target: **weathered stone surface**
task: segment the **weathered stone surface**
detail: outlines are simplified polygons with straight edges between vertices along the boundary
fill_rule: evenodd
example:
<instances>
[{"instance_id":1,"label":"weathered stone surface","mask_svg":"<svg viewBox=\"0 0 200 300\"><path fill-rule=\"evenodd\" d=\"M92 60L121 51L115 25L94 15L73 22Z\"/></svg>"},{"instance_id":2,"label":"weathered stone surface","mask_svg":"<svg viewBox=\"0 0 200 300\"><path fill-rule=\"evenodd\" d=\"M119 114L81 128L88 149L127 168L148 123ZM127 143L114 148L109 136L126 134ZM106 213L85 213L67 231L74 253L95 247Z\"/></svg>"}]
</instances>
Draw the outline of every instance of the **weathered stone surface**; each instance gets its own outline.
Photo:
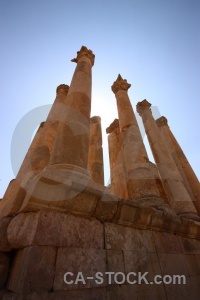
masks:
<instances>
[{"instance_id":1,"label":"weathered stone surface","mask_svg":"<svg viewBox=\"0 0 200 300\"><path fill-rule=\"evenodd\" d=\"M108 272L112 272L116 273L121 272L124 274L125 274L124 262L123 251L121 250L107 250L106 253L107 266L107 270ZM114 279L113 275L111 280L112 284L116 284L114 280ZM118 279L119 281L123 279L119 274L119 278Z\"/></svg>"},{"instance_id":2,"label":"weathered stone surface","mask_svg":"<svg viewBox=\"0 0 200 300\"><path fill-rule=\"evenodd\" d=\"M89 148L88 163L88 167L87 167L93 181L99 184L104 185L104 177L103 158L102 137L101 123L101 119L99 116L95 116L91 118L90 119L90 143Z\"/></svg>"},{"instance_id":3,"label":"weathered stone surface","mask_svg":"<svg viewBox=\"0 0 200 300\"><path fill-rule=\"evenodd\" d=\"M177 214L187 213L198 214L185 187L182 181L182 178L177 167L169 150L166 146L165 142L158 128L150 110L151 105L146 99L137 103L137 110L142 118L151 149L161 177L164 185L166 194L171 207L174 208Z\"/></svg>"},{"instance_id":4,"label":"weathered stone surface","mask_svg":"<svg viewBox=\"0 0 200 300\"><path fill-rule=\"evenodd\" d=\"M189 254L185 255L185 256L190 275L193 276L200 275L200 255L198 254Z\"/></svg>"},{"instance_id":5,"label":"weathered stone surface","mask_svg":"<svg viewBox=\"0 0 200 300\"><path fill-rule=\"evenodd\" d=\"M57 251L57 247L45 246L30 246L20 250L18 250L14 259L8 281L7 287L8 289L17 293L23 292L24 293L29 293L33 291L38 292L49 291L52 289L55 272L55 264Z\"/></svg>"},{"instance_id":6,"label":"weathered stone surface","mask_svg":"<svg viewBox=\"0 0 200 300\"><path fill-rule=\"evenodd\" d=\"M8 238L13 248L21 248L33 245L44 245L64 247L98 248L103 248L104 241L103 234L103 225L98 221L94 219L87 219L49 210L45 210L34 213L22 213L16 216L9 225L8 232Z\"/></svg>"},{"instance_id":7,"label":"weathered stone surface","mask_svg":"<svg viewBox=\"0 0 200 300\"><path fill-rule=\"evenodd\" d=\"M179 238L175 235L164 232L160 232L154 231L153 233L154 241L155 239L156 251L159 253L182 253L182 249L180 243Z\"/></svg>"},{"instance_id":8,"label":"weathered stone surface","mask_svg":"<svg viewBox=\"0 0 200 300\"><path fill-rule=\"evenodd\" d=\"M118 207L119 202L118 197L105 193L102 196L100 201L98 201L98 203L94 213L93 216L94 217L103 222L104 221L111 221L116 212Z\"/></svg>"},{"instance_id":9,"label":"weathered stone surface","mask_svg":"<svg viewBox=\"0 0 200 300\"><path fill-rule=\"evenodd\" d=\"M108 297L107 300L132 300L130 299L136 300L134 299L143 300L153 300L151 299L160 300L167 300L164 287L161 283L161 285L151 285L141 284L139 285L126 285L118 286L116 285L110 286L107 292Z\"/></svg>"},{"instance_id":10,"label":"weathered stone surface","mask_svg":"<svg viewBox=\"0 0 200 300\"><path fill-rule=\"evenodd\" d=\"M10 258L9 254L2 252L0 252L0 290L4 288L5 286L9 271L10 262Z\"/></svg>"},{"instance_id":11,"label":"weathered stone surface","mask_svg":"<svg viewBox=\"0 0 200 300\"><path fill-rule=\"evenodd\" d=\"M182 275L189 276L189 271L187 266L186 259L184 254L172 254L158 253L158 256L162 273L164 275L172 275L170 276L177 275Z\"/></svg>"},{"instance_id":12,"label":"weathered stone surface","mask_svg":"<svg viewBox=\"0 0 200 300\"><path fill-rule=\"evenodd\" d=\"M8 226L12 219L12 217L5 217L0 219L0 251L7 252L7 251L11 251L12 248L8 241L7 236L7 230Z\"/></svg>"},{"instance_id":13,"label":"weathered stone surface","mask_svg":"<svg viewBox=\"0 0 200 300\"><path fill-rule=\"evenodd\" d=\"M188 254L200 254L200 240L185 238L187 237L179 237L180 242L182 246L183 252L183 253Z\"/></svg>"},{"instance_id":14,"label":"weathered stone surface","mask_svg":"<svg viewBox=\"0 0 200 300\"><path fill-rule=\"evenodd\" d=\"M105 223L105 245L106 249L118 249L127 250L140 251L155 252L155 246L153 238L152 231L132 228L130 228L114 224L109 223Z\"/></svg>"},{"instance_id":15,"label":"weathered stone surface","mask_svg":"<svg viewBox=\"0 0 200 300\"><path fill-rule=\"evenodd\" d=\"M41 174L41 175L34 178L30 183L27 195L19 212L24 212L35 211L47 208L53 209L59 211L85 216L91 216L95 209L98 201L102 195L101 186L91 181L87 171L73 165L62 165L57 164L57 165L48 166Z\"/></svg>"},{"instance_id":16,"label":"weathered stone surface","mask_svg":"<svg viewBox=\"0 0 200 300\"><path fill-rule=\"evenodd\" d=\"M124 250L124 258L125 270L126 274L130 272L135 272L137 275L140 271L142 275L146 272L148 272L147 276L146 277L148 281L153 281L155 275L161 275L161 271L157 254L155 253L149 253L144 251L138 252L140 251L130 251Z\"/></svg>"},{"instance_id":17,"label":"weathered stone surface","mask_svg":"<svg viewBox=\"0 0 200 300\"><path fill-rule=\"evenodd\" d=\"M22 294L8 293L3 296L2 300L107 300L106 295L106 288L102 287L103 288L87 289L76 290L66 291L57 292L43 293L39 293L33 292L28 294Z\"/></svg>"},{"instance_id":18,"label":"weathered stone surface","mask_svg":"<svg viewBox=\"0 0 200 300\"><path fill-rule=\"evenodd\" d=\"M94 277L96 272L101 272L104 274L106 271L106 251L102 249L95 249L87 248L89 249L73 248L59 248L58 250L56 266L56 270L54 284L54 291L70 290L75 289L81 289L88 288L105 286L107 284L105 278L103 284L97 284ZM73 280L74 283L68 284L64 282L64 274L67 272L71 272L75 275L67 277L69 281ZM82 272L85 280L85 284L82 282L78 282L75 284L76 279L78 272ZM93 279L87 279L87 277L93 277Z\"/></svg>"},{"instance_id":19,"label":"weathered stone surface","mask_svg":"<svg viewBox=\"0 0 200 300\"><path fill-rule=\"evenodd\" d=\"M198 300L200 297L200 293L199 284L200 276L199 278L191 277L187 277L186 280L186 284L169 284L165 285L166 293L167 295L167 299L172 300L186 300L191 299Z\"/></svg>"}]
</instances>

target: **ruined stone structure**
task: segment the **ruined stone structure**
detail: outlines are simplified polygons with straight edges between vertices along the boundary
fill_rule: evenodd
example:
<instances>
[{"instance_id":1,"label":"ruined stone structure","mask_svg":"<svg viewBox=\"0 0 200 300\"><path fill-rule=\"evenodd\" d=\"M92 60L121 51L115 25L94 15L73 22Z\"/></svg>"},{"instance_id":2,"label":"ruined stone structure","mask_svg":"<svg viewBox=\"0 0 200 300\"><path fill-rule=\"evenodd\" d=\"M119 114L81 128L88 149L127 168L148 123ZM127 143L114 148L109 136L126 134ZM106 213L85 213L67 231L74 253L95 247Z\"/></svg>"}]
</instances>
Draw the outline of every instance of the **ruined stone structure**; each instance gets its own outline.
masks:
<instances>
[{"instance_id":1,"label":"ruined stone structure","mask_svg":"<svg viewBox=\"0 0 200 300\"><path fill-rule=\"evenodd\" d=\"M149 160L128 94L130 84L119 75L111 87L117 101L118 117L107 129L110 164L111 188L107 188L104 183L101 118L97 116L90 117L91 101L92 69L95 57L92 51L83 46L72 61L77 64L70 86L63 84L57 88L55 101L47 118L40 126L15 179L11 181L0 204L0 298L4 300L11 299L53 299L91 300L174 299L200 299L200 189L198 180L178 143L170 130L164 117L154 121L150 108L151 104L146 100L137 103L137 110L142 119L155 161L155 165ZM144 280L139 277L147 272ZM180 282L176 281L178 274Z\"/></svg>"}]
</instances>

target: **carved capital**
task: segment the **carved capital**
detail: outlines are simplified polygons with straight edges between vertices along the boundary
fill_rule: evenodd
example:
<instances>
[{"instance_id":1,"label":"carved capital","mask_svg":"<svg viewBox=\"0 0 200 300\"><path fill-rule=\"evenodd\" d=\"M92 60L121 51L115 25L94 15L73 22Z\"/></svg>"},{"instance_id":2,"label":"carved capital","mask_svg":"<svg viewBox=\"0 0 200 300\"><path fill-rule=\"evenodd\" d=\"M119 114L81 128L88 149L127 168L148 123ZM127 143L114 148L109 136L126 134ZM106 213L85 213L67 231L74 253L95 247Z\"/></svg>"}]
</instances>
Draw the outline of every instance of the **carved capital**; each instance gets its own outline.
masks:
<instances>
[{"instance_id":1,"label":"carved capital","mask_svg":"<svg viewBox=\"0 0 200 300\"><path fill-rule=\"evenodd\" d=\"M62 84L58 86L56 90L56 94L59 95L57 94L67 95L68 94L69 86L65 84Z\"/></svg>"},{"instance_id":2,"label":"carved capital","mask_svg":"<svg viewBox=\"0 0 200 300\"><path fill-rule=\"evenodd\" d=\"M145 110L150 108L151 107L151 103L150 103L145 99L142 101L137 103L136 107L137 111L139 114L143 112Z\"/></svg>"},{"instance_id":3,"label":"carved capital","mask_svg":"<svg viewBox=\"0 0 200 300\"><path fill-rule=\"evenodd\" d=\"M80 50L80 51L77 52L77 57L71 60L72 62L76 62L77 63L81 57L85 56L90 59L90 60L92 64L93 67L94 63L95 56L91 50L84 46L82 46Z\"/></svg>"},{"instance_id":4,"label":"carved capital","mask_svg":"<svg viewBox=\"0 0 200 300\"><path fill-rule=\"evenodd\" d=\"M156 120L156 122L158 127L164 126L167 125L168 127L168 122L166 118L163 116L159 118Z\"/></svg>"},{"instance_id":5,"label":"carved capital","mask_svg":"<svg viewBox=\"0 0 200 300\"><path fill-rule=\"evenodd\" d=\"M115 119L110 125L107 129L106 127L106 133L111 133L117 128L119 128L119 120L117 119Z\"/></svg>"},{"instance_id":6,"label":"carved capital","mask_svg":"<svg viewBox=\"0 0 200 300\"><path fill-rule=\"evenodd\" d=\"M113 84L111 87L112 90L114 94L120 90L125 90L127 91L131 86L131 84L127 83L127 80L122 78L120 74L119 74L117 79Z\"/></svg>"},{"instance_id":7,"label":"carved capital","mask_svg":"<svg viewBox=\"0 0 200 300\"><path fill-rule=\"evenodd\" d=\"M101 118L98 116L94 116L90 118L90 123L101 123Z\"/></svg>"}]
</instances>

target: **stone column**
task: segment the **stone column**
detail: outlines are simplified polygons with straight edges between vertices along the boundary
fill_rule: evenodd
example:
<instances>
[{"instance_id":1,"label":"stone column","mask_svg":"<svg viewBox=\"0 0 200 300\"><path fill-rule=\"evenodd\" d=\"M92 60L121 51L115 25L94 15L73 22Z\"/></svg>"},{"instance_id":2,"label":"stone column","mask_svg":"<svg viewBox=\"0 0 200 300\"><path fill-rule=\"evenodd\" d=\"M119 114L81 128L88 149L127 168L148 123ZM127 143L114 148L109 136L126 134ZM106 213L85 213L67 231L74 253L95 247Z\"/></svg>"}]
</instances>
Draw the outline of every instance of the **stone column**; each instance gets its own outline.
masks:
<instances>
[{"instance_id":1,"label":"stone column","mask_svg":"<svg viewBox=\"0 0 200 300\"><path fill-rule=\"evenodd\" d=\"M200 213L200 186L199 181L180 146L170 129L167 119L164 117L162 117L158 119L157 118L156 123L160 130L162 135L167 143L166 143L171 154L182 177L184 183L191 197L192 197L193 203L199 215Z\"/></svg>"},{"instance_id":2,"label":"stone column","mask_svg":"<svg viewBox=\"0 0 200 300\"><path fill-rule=\"evenodd\" d=\"M108 137L109 155L110 167L111 185L110 190L111 194L115 195L122 198L128 198L127 184L126 173L124 164L121 134L120 132L119 125L119 120L115 119L105 131L109 134Z\"/></svg>"},{"instance_id":3,"label":"stone column","mask_svg":"<svg viewBox=\"0 0 200 300\"><path fill-rule=\"evenodd\" d=\"M87 170L89 148L90 126L91 97L91 85L92 83L91 70L94 63L94 54L84 46L82 46L81 50L77 52L77 57L71 61L78 63L77 64L70 86L66 102L67 107L62 116L62 121L59 125L58 131L51 158L51 165L56 165L60 168L72 168L79 169L80 172Z\"/></svg>"},{"instance_id":4,"label":"stone column","mask_svg":"<svg viewBox=\"0 0 200 300\"><path fill-rule=\"evenodd\" d=\"M56 94L56 98L48 115L46 122L42 122L39 127L33 139L26 155L15 179L11 181L0 204L0 216L7 215L13 215L17 213L21 205L26 194L25 186L27 181L38 174L48 165L58 128L60 115L65 105L66 100L69 86L64 84L62 84L57 87Z\"/></svg>"},{"instance_id":5,"label":"stone column","mask_svg":"<svg viewBox=\"0 0 200 300\"><path fill-rule=\"evenodd\" d=\"M177 214L185 217L192 218L198 220L199 218L190 196L187 191L185 187L181 176L171 155L158 128L150 110L151 105L146 99L137 103L137 110L142 118L147 136L149 141L152 152L159 172L164 184L165 190L171 205L174 209Z\"/></svg>"},{"instance_id":6,"label":"stone column","mask_svg":"<svg viewBox=\"0 0 200 300\"><path fill-rule=\"evenodd\" d=\"M129 199L139 199L144 198L155 197L158 201L160 197L165 198L164 190L161 194L162 186L161 181L157 181L152 171L152 167L147 154L143 141L136 118L129 98L127 92L131 85L119 75L117 79L112 86L112 90L116 97L119 119L119 125L122 139L123 151L124 162L126 170L127 176L127 187L128 191Z\"/></svg>"},{"instance_id":7,"label":"stone column","mask_svg":"<svg viewBox=\"0 0 200 300\"><path fill-rule=\"evenodd\" d=\"M104 185L104 175L103 156L102 139L101 118L98 116L93 116L90 120L90 143L89 147L88 166L88 170L90 174L93 181L99 184Z\"/></svg>"}]
</instances>

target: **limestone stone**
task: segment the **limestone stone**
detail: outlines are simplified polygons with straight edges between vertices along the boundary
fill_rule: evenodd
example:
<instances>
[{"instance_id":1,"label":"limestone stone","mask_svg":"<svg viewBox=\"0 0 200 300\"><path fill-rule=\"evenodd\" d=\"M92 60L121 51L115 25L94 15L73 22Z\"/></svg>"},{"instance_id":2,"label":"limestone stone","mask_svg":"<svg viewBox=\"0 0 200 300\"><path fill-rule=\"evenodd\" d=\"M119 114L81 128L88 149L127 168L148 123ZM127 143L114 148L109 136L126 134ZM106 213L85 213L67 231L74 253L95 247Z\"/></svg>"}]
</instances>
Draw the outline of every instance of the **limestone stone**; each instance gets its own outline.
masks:
<instances>
[{"instance_id":1,"label":"limestone stone","mask_svg":"<svg viewBox=\"0 0 200 300\"><path fill-rule=\"evenodd\" d=\"M158 189L155 176L149 164L149 160L143 141L136 118L129 98L127 92L131 85L119 75L117 79L112 86L112 90L114 93L116 98L118 111L120 131L122 135L122 145L123 159L126 171L127 186L129 199L138 199L143 198L146 196L152 196L160 197L164 195L164 190L160 195L160 190L162 190L161 182Z\"/></svg>"},{"instance_id":2,"label":"limestone stone","mask_svg":"<svg viewBox=\"0 0 200 300\"><path fill-rule=\"evenodd\" d=\"M8 238L13 248L17 249L33 245L42 245L49 246L68 247L95 248L103 248L104 241L103 234L103 227L101 223L94 219L87 219L50 210L43 210L35 213L22 213L17 215L12 221L8 229Z\"/></svg>"},{"instance_id":3,"label":"limestone stone","mask_svg":"<svg viewBox=\"0 0 200 300\"><path fill-rule=\"evenodd\" d=\"M107 300L125 300L136 299L141 300L139 299L151 300L153 299L158 300L163 299L161 300L165 300L169 299L166 296L165 289L163 284L159 285L149 285L145 284L135 285L130 285L126 284L128 285L123 285L119 286L115 285L112 285L107 292L108 297Z\"/></svg>"},{"instance_id":4,"label":"limestone stone","mask_svg":"<svg viewBox=\"0 0 200 300\"><path fill-rule=\"evenodd\" d=\"M96 184L86 175L81 173L79 168L75 166L66 166L66 168L62 165L57 165L49 166L38 176L31 181L28 188L29 192L27 194L23 204L19 212L23 212L36 211L42 209L48 208L57 210L63 212L75 214L85 216L91 216L95 210L98 200L101 198L102 192L99 188L101 186Z\"/></svg>"},{"instance_id":5,"label":"limestone stone","mask_svg":"<svg viewBox=\"0 0 200 300\"><path fill-rule=\"evenodd\" d=\"M107 270L109 272L114 272L115 274L119 272L121 272L124 274L125 274L124 261L123 251L121 250L107 250L106 252ZM113 277L111 277L111 284L116 284ZM122 280L123 278L119 276L118 280Z\"/></svg>"},{"instance_id":6,"label":"limestone stone","mask_svg":"<svg viewBox=\"0 0 200 300\"><path fill-rule=\"evenodd\" d=\"M124 250L124 259L125 271L127 275L130 272L135 272L137 275L140 271L142 275L146 272L148 272L147 276L146 277L148 281L153 281L155 276L158 275L162 275L157 254L155 253L150 253L143 251L130 251Z\"/></svg>"},{"instance_id":7,"label":"limestone stone","mask_svg":"<svg viewBox=\"0 0 200 300\"><path fill-rule=\"evenodd\" d=\"M14 293L7 293L3 296L2 300L67 300L98 300L107 300L106 297L106 289L107 288L103 287L102 288L82 289L80 290L62 291L46 293L39 293L35 292L23 294L22 293L18 294Z\"/></svg>"},{"instance_id":8,"label":"limestone stone","mask_svg":"<svg viewBox=\"0 0 200 300\"><path fill-rule=\"evenodd\" d=\"M126 173L124 161L123 157L122 140L122 139L119 127L119 120L115 119L106 130L107 133L109 133L108 137L109 153L110 169L111 183L111 193L116 196L124 198L128 198L127 183Z\"/></svg>"},{"instance_id":9,"label":"limestone stone","mask_svg":"<svg viewBox=\"0 0 200 300\"><path fill-rule=\"evenodd\" d=\"M183 253L188 254L200 254L200 240L185 238L187 237L179 237L180 242L183 250Z\"/></svg>"},{"instance_id":10,"label":"limestone stone","mask_svg":"<svg viewBox=\"0 0 200 300\"><path fill-rule=\"evenodd\" d=\"M103 158L102 137L101 122L101 118L97 116L93 116L95 117L90 118L90 143L89 147L88 164L88 170L90 174L92 179L97 183L104 185L104 179Z\"/></svg>"},{"instance_id":11,"label":"limestone stone","mask_svg":"<svg viewBox=\"0 0 200 300\"><path fill-rule=\"evenodd\" d=\"M0 252L0 290L4 288L6 283L9 271L10 261L10 257L8 253Z\"/></svg>"},{"instance_id":12,"label":"limestone stone","mask_svg":"<svg viewBox=\"0 0 200 300\"><path fill-rule=\"evenodd\" d=\"M90 119L91 101L91 69L94 63L94 54L84 46L77 53L77 57L71 61L78 63L72 79L66 101L69 110L65 112L65 121L59 124L58 130L50 162L52 164L73 164L87 170L89 146Z\"/></svg>"},{"instance_id":13,"label":"limestone stone","mask_svg":"<svg viewBox=\"0 0 200 300\"><path fill-rule=\"evenodd\" d=\"M182 275L189 276L189 272L186 261L185 255L180 253L175 253L171 254L165 253L158 253L158 256L161 269L163 275L171 275L169 276L178 275Z\"/></svg>"},{"instance_id":14,"label":"limestone stone","mask_svg":"<svg viewBox=\"0 0 200 300\"><path fill-rule=\"evenodd\" d=\"M181 175L180 174L172 157L170 152L166 146L165 142L158 128L150 110L151 105L146 99L137 103L137 110L142 118L151 149L161 177L162 178L166 193L170 204L175 210L178 215L192 213L196 218L197 212L186 189L183 184Z\"/></svg>"},{"instance_id":15,"label":"limestone stone","mask_svg":"<svg viewBox=\"0 0 200 300\"><path fill-rule=\"evenodd\" d=\"M200 296L199 285L199 280L200 278L196 278L188 277L186 279L186 284L173 284L165 285L166 292L167 296L167 299L172 300L186 300L191 299L198 300Z\"/></svg>"},{"instance_id":16,"label":"limestone stone","mask_svg":"<svg viewBox=\"0 0 200 300\"><path fill-rule=\"evenodd\" d=\"M190 276L194 276L199 275L200 277L200 255L198 254L189 254L185 255L186 260L190 275Z\"/></svg>"},{"instance_id":17,"label":"limestone stone","mask_svg":"<svg viewBox=\"0 0 200 300\"><path fill-rule=\"evenodd\" d=\"M9 277L7 288L11 291L18 293L22 292L26 294L32 291L39 292L49 291L52 289L55 272L55 264L57 251L57 247L47 246L30 246L23 249L17 251L12 267Z\"/></svg>"},{"instance_id":18,"label":"limestone stone","mask_svg":"<svg viewBox=\"0 0 200 300\"><path fill-rule=\"evenodd\" d=\"M119 202L118 198L112 195L105 193L102 196L100 201L98 201L98 203L94 213L93 216L94 217L101 221L108 221L112 220L117 210Z\"/></svg>"},{"instance_id":19,"label":"limestone stone","mask_svg":"<svg viewBox=\"0 0 200 300\"><path fill-rule=\"evenodd\" d=\"M154 230L153 235L155 241L156 249L158 253L182 253L182 250L179 239L176 235L170 234L166 232L161 232L155 231Z\"/></svg>"},{"instance_id":20,"label":"limestone stone","mask_svg":"<svg viewBox=\"0 0 200 300\"><path fill-rule=\"evenodd\" d=\"M105 278L103 284L97 284L95 281L95 276L96 272L101 272L104 274L106 271L106 253L104 249L95 249L89 248L85 249L81 248L76 248L70 247L72 248L59 248L58 251L56 265L56 270L53 289L56 291L68 290L77 289L92 288L97 287L106 286L106 282ZM66 272L70 272L74 275L69 277L70 282L72 279L74 282L70 284L64 283L64 275ZM85 280L85 285L82 281L75 283L78 272L82 272L83 276ZM91 279L87 278L89 277L94 277Z\"/></svg>"},{"instance_id":21,"label":"limestone stone","mask_svg":"<svg viewBox=\"0 0 200 300\"><path fill-rule=\"evenodd\" d=\"M12 219L12 217L5 217L0 219L0 251L7 252L7 251L11 251L12 248L8 241L7 236L7 230L8 226Z\"/></svg>"},{"instance_id":22,"label":"limestone stone","mask_svg":"<svg viewBox=\"0 0 200 300\"><path fill-rule=\"evenodd\" d=\"M144 230L133 228L131 228L123 226L110 223L105 223L105 245L106 249L117 249L139 251L155 252L155 246L153 238L152 231L148 230Z\"/></svg>"},{"instance_id":23,"label":"limestone stone","mask_svg":"<svg viewBox=\"0 0 200 300\"><path fill-rule=\"evenodd\" d=\"M178 169L181 175L185 185L191 197L192 197L193 203L198 213L200 214L200 186L199 181L180 146L173 134L168 125L167 119L164 117L162 117L158 119L157 118L156 122L162 134L167 142L166 144L169 149Z\"/></svg>"}]
</instances>

